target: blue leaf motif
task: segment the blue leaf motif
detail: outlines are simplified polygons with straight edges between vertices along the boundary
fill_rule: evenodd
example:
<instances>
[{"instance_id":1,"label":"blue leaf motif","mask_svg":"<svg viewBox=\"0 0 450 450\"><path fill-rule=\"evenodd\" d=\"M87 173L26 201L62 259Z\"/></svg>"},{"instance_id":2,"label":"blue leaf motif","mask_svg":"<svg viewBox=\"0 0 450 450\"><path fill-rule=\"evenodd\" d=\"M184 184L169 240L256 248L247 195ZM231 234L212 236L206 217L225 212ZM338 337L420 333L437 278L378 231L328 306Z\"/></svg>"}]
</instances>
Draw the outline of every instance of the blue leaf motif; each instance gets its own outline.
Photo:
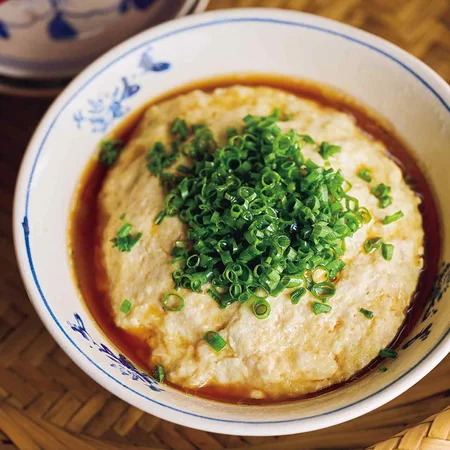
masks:
<instances>
[{"instance_id":1,"label":"blue leaf motif","mask_svg":"<svg viewBox=\"0 0 450 450\"><path fill-rule=\"evenodd\" d=\"M69 326L75 331L79 333L87 340L92 340L92 339L86 329L84 323L79 314L75 313L74 316L76 323L77 324L72 324L68 321Z\"/></svg>"},{"instance_id":2,"label":"blue leaf motif","mask_svg":"<svg viewBox=\"0 0 450 450\"><path fill-rule=\"evenodd\" d=\"M6 23L0 20L0 38L7 39L9 39L10 35Z\"/></svg>"},{"instance_id":3,"label":"blue leaf motif","mask_svg":"<svg viewBox=\"0 0 450 450\"><path fill-rule=\"evenodd\" d=\"M142 54L139 63L139 67L143 68L145 72L151 72L149 71L159 72L167 70L170 68L170 63L166 62L154 62L151 53L151 48L147 48Z\"/></svg>"},{"instance_id":4,"label":"blue leaf motif","mask_svg":"<svg viewBox=\"0 0 450 450\"><path fill-rule=\"evenodd\" d=\"M155 0L134 0L135 7L138 9L143 10L147 9Z\"/></svg>"},{"instance_id":5,"label":"blue leaf motif","mask_svg":"<svg viewBox=\"0 0 450 450\"><path fill-rule=\"evenodd\" d=\"M127 105L127 100L137 94L141 89L141 85L133 81L137 75L132 73L131 76L122 76L118 84L113 91L100 94L95 98L91 98L87 100L88 107L87 110L81 110L73 115L73 119L78 129L82 129L85 123L90 124L91 128L91 132L105 133L110 127L114 123L128 112L130 108ZM141 55L139 61L138 66L145 70L138 75L140 76L150 73L164 72L172 66L169 62L154 62L150 53L151 48L147 48ZM121 2L122 8L128 8L131 0Z\"/></svg>"},{"instance_id":6,"label":"blue leaf motif","mask_svg":"<svg viewBox=\"0 0 450 450\"><path fill-rule=\"evenodd\" d=\"M157 72L164 71L170 68L170 64L166 62L158 62L160 63L155 63L153 66L153 71Z\"/></svg>"},{"instance_id":7,"label":"blue leaf motif","mask_svg":"<svg viewBox=\"0 0 450 450\"><path fill-rule=\"evenodd\" d=\"M50 35L53 39L60 40L73 39L77 37L78 33L74 27L69 23L65 20L63 12L57 11L56 10L55 15L48 25L48 30Z\"/></svg>"},{"instance_id":8,"label":"blue leaf motif","mask_svg":"<svg viewBox=\"0 0 450 450\"><path fill-rule=\"evenodd\" d=\"M128 98L134 95L139 91L140 87L139 85L135 84L133 84L133 85L129 83L126 77L122 77L123 88L122 95L121 99L123 100Z\"/></svg>"},{"instance_id":9,"label":"blue leaf motif","mask_svg":"<svg viewBox=\"0 0 450 450\"><path fill-rule=\"evenodd\" d=\"M75 320L74 324L67 322L72 330L82 335L85 339L89 341L91 348L97 348L99 352L107 356L111 362L110 367L117 369L122 376L130 378L133 381L142 383L155 392L163 391L158 382L145 373L136 368L131 361L130 361L121 353L117 354L104 344L95 342L87 331L83 321L79 314L75 313L74 316Z\"/></svg>"}]
</instances>

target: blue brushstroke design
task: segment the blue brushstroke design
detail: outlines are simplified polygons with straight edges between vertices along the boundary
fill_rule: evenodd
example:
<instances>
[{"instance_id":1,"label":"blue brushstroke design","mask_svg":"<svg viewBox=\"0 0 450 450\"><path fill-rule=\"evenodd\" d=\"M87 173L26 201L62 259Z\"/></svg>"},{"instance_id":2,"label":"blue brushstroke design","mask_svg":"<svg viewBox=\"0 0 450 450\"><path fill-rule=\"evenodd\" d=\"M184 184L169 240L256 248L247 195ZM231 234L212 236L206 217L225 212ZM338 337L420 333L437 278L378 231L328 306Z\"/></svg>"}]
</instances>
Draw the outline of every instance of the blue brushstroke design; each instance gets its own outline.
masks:
<instances>
[{"instance_id":1,"label":"blue brushstroke design","mask_svg":"<svg viewBox=\"0 0 450 450\"><path fill-rule=\"evenodd\" d=\"M138 9L143 10L147 9L154 1L155 0L134 0L135 7Z\"/></svg>"},{"instance_id":2,"label":"blue brushstroke design","mask_svg":"<svg viewBox=\"0 0 450 450\"><path fill-rule=\"evenodd\" d=\"M120 353L117 354L106 345L95 341L86 329L84 322L78 313L74 313L75 323L67 322L71 329L79 334L89 343L89 347L98 349L99 352L104 354L110 359L110 366L120 371L121 375L135 381L141 382L155 392L159 392L164 391L156 380L152 378L146 373L136 368L132 362L124 355Z\"/></svg>"},{"instance_id":3,"label":"blue brushstroke design","mask_svg":"<svg viewBox=\"0 0 450 450\"><path fill-rule=\"evenodd\" d=\"M7 39L9 39L10 35L8 29L8 28L5 22L1 21L0 22L0 38Z\"/></svg>"},{"instance_id":4,"label":"blue brushstroke design","mask_svg":"<svg viewBox=\"0 0 450 450\"><path fill-rule=\"evenodd\" d=\"M146 72L154 71L155 72L159 72L167 70L170 68L170 63L166 62L154 62L151 53L151 48L149 47L143 52L139 61L139 66Z\"/></svg>"},{"instance_id":5,"label":"blue brushstroke design","mask_svg":"<svg viewBox=\"0 0 450 450\"><path fill-rule=\"evenodd\" d=\"M53 18L48 25L48 31L51 37L57 40L63 40L74 39L77 37L78 33L74 27L70 23L66 21L62 12L58 11Z\"/></svg>"}]
</instances>

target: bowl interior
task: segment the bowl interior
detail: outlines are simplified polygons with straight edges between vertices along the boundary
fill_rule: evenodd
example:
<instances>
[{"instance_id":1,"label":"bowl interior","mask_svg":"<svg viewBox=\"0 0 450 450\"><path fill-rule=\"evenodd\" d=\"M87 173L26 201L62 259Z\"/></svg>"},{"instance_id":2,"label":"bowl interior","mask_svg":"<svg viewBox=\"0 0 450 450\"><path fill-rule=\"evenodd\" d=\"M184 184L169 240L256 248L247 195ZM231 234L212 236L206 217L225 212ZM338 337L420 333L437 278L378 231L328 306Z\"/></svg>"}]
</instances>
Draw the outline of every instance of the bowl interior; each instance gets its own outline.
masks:
<instances>
[{"instance_id":1,"label":"bowl interior","mask_svg":"<svg viewBox=\"0 0 450 450\"><path fill-rule=\"evenodd\" d=\"M148 31L115 48L84 71L61 95L44 118L28 149L20 175L16 192L14 225L17 253L27 290L43 321L67 353L93 378L115 394L136 406L163 418L192 427L224 433L266 435L293 433L326 427L358 416L388 401L408 388L432 369L448 353L450 304L447 289L450 282L450 246L447 238L450 204L446 201L450 185L446 170L450 137L450 96L448 86L428 68L401 50L377 38L347 26L309 15L278 10L241 10L212 13L171 22ZM67 225L73 194L81 174L100 139L128 114L155 96L192 81L222 75L243 73L279 74L326 84L345 92L386 119L411 150L428 178L436 198L441 220L442 243L440 272L422 318L412 331L400 351L397 359L387 363L388 372L373 371L358 381L322 396L302 401L259 407L215 403L208 400L189 396L157 383L130 363L99 330L80 299L73 281L67 251Z\"/></svg>"}]
</instances>

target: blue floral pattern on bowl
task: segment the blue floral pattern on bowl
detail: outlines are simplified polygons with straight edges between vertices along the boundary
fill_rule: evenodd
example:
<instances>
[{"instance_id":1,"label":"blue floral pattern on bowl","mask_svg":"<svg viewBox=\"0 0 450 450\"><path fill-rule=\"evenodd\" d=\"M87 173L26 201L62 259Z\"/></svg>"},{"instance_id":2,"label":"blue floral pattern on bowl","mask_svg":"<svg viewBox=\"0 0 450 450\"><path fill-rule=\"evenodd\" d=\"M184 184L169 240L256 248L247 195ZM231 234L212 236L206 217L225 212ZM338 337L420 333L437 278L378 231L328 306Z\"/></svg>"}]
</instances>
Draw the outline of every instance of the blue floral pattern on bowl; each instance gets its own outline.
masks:
<instances>
[{"instance_id":1,"label":"blue floral pattern on bowl","mask_svg":"<svg viewBox=\"0 0 450 450\"><path fill-rule=\"evenodd\" d=\"M144 384L154 392L159 392L164 390L159 386L158 382L145 373L136 368L123 354L119 353L117 354L104 344L96 342L91 336L87 330L81 317L78 313L74 313L75 323L67 322L71 329L75 332L79 333L89 344L89 348L97 348L99 352L105 354L111 361L110 366L120 371L121 375L126 377L134 381L138 381Z\"/></svg>"},{"instance_id":2,"label":"blue floral pattern on bowl","mask_svg":"<svg viewBox=\"0 0 450 450\"><path fill-rule=\"evenodd\" d=\"M81 129L85 123L90 124L92 132L105 133L112 124L129 112L129 108L126 104L128 99L136 94L140 89L140 84L131 80L151 72L162 72L167 70L171 67L170 63L162 61L156 63L151 55L151 49L149 46L141 55L139 59L138 66L140 73L134 74L128 77L122 76L113 92L101 94L96 98L88 99L88 107L75 113L73 118L78 128Z\"/></svg>"}]
</instances>

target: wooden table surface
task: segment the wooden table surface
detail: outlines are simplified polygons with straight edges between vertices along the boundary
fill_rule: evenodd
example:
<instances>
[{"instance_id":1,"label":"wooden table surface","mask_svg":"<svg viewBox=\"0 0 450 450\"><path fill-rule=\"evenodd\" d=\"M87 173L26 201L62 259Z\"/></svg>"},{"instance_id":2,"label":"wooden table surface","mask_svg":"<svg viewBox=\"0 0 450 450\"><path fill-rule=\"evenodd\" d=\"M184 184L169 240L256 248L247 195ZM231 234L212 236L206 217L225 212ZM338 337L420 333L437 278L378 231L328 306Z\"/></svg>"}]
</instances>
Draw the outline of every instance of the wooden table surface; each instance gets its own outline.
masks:
<instances>
[{"instance_id":1,"label":"wooden table surface","mask_svg":"<svg viewBox=\"0 0 450 450\"><path fill-rule=\"evenodd\" d=\"M0 448L14 448L11 439L22 449L47 448L63 448L54 442L65 442L66 448L134 448L133 444L152 448L197 449L246 448L253 446L261 449L336 448L361 448L385 439L409 425L420 421L450 404L450 356L446 359L424 379L400 397L381 408L356 420L321 431L280 438L241 438L192 430L160 420L124 403L96 384L74 365L48 334L37 317L24 291L14 256L11 221L14 186L21 158L33 131L52 100L0 96L0 246L2 250L0 254L0 431ZM230 0L212 0L209 9L243 6L270 6L297 9L343 21L377 34L403 47L426 62L450 82L450 4L448 0Z\"/></svg>"}]
</instances>

